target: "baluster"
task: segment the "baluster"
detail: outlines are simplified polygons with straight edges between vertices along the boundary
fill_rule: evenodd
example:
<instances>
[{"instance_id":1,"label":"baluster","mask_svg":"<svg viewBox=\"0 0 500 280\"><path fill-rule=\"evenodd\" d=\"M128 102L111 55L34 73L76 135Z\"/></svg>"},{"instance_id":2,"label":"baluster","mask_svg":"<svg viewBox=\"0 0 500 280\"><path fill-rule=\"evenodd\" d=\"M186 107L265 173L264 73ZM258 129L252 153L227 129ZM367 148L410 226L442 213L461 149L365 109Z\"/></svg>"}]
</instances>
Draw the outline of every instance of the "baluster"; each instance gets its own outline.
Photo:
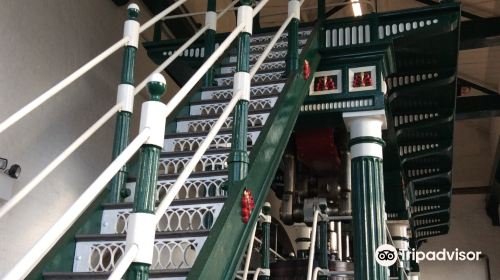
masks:
<instances>
[{"instance_id":1,"label":"baluster","mask_svg":"<svg viewBox=\"0 0 500 280\"><path fill-rule=\"evenodd\" d=\"M297 71L299 67L299 51L298 53L299 46L298 31L299 27L300 15L300 2L297 0L289 0L288 5L288 16L293 16L293 18L290 22L288 28L288 47L286 63L286 70L285 75L287 76L294 71Z\"/></svg>"},{"instance_id":2,"label":"baluster","mask_svg":"<svg viewBox=\"0 0 500 280\"><path fill-rule=\"evenodd\" d=\"M205 46L204 57L207 58L211 56L215 49L215 40L217 20L216 5L216 0L207 0L207 12L205 18L205 24L208 28L205 34ZM207 72L206 71L204 82L204 86L212 86L214 81L214 66L211 66Z\"/></svg>"},{"instance_id":3,"label":"baluster","mask_svg":"<svg viewBox=\"0 0 500 280\"><path fill-rule=\"evenodd\" d=\"M150 129L150 136L140 150L139 171L135 193L133 210L129 217L127 230L126 249L134 245L138 245L138 252L127 272L125 279L130 280L145 280L149 279L149 272L153 257L154 241L157 221L155 215L155 196L158 173L158 163L164 140L164 136L166 117L166 105L159 101L164 92L166 87L166 83L164 77L160 74L153 74L151 80L148 85L150 96L150 101L144 102L142 106L141 122L140 131L146 128Z\"/></svg>"},{"instance_id":4,"label":"baluster","mask_svg":"<svg viewBox=\"0 0 500 280\"><path fill-rule=\"evenodd\" d=\"M267 201L262 208L263 217L262 226L263 237L262 235L262 242L260 250L261 258L261 273L258 279L261 280L270 280L270 240L271 236L270 235L271 217L270 213L271 209L271 204Z\"/></svg>"},{"instance_id":5,"label":"baluster","mask_svg":"<svg viewBox=\"0 0 500 280\"><path fill-rule=\"evenodd\" d=\"M238 52L238 56L236 72L234 78L233 90L234 94L240 94L240 99L237 104L234 111L231 151L228 160L228 168L229 172L228 177L230 186L235 182L244 179L247 175L249 159L247 149L247 136L248 126L247 122L248 116L248 110L250 98L250 88L251 78L249 73L250 43L250 37L252 33L253 9L251 6L251 0L240 0L241 5L238 10L237 24L246 23L245 27L239 36Z\"/></svg>"},{"instance_id":6,"label":"baluster","mask_svg":"<svg viewBox=\"0 0 500 280\"><path fill-rule=\"evenodd\" d=\"M130 128L133 111L134 101L134 68L136 52L138 47L139 33L139 23L137 20L140 12L139 7L135 4L128 5L128 19L125 23L124 28L124 35L129 37L130 39L124 49L123 60L120 85L118 86L117 103L123 102L123 106L117 115L112 156L112 160L116 159L128 145ZM108 201L112 203L120 202L130 194L130 190L125 188L125 184L128 171L125 164L119 172L115 175L110 184L110 192Z\"/></svg>"}]
</instances>

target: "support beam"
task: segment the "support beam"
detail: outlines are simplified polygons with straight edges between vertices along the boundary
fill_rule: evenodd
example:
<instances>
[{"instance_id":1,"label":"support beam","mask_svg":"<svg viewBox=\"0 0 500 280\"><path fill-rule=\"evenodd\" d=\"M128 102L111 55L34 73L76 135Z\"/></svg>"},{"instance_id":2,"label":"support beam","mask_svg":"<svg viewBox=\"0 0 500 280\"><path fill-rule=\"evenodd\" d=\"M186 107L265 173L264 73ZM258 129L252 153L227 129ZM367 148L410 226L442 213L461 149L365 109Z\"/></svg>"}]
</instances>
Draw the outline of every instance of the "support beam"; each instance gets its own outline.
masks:
<instances>
[{"instance_id":1,"label":"support beam","mask_svg":"<svg viewBox=\"0 0 500 280\"><path fill-rule=\"evenodd\" d=\"M488 88L476 82L476 83L473 82L465 79L463 78L459 78L457 79L459 94L460 92L460 88L463 87L470 87L482 92L486 94L493 95L500 95L500 93L491 89Z\"/></svg>"},{"instance_id":2,"label":"support beam","mask_svg":"<svg viewBox=\"0 0 500 280\"><path fill-rule=\"evenodd\" d=\"M327 12L326 11L325 16L324 18L327 19L334 14L340 11L347 6L345 5L341 6L338 6L334 7ZM345 0L342 2L347 2L350 0Z\"/></svg>"},{"instance_id":3,"label":"support beam","mask_svg":"<svg viewBox=\"0 0 500 280\"><path fill-rule=\"evenodd\" d=\"M484 18L480 16L463 10L462 9L461 14L462 16L471 19L481 19ZM434 5L439 4L439 3L432 0L415 0L418 2L428 5Z\"/></svg>"},{"instance_id":4,"label":"support beam","mask_svg":"<svg viewBox=\"0 0 500 280\"><path fill-rule=\"evenodd\" d=\"M456 101L456 120L462 120L478 118L493 117L500 116L500 95L486 95L483 96L458 97Z\"/></svg>"},{"instance_id":5,"label":"support beam","mask_svg":"<svg viewBox=\"0 0 500 280\"><path fill-rule=\"evenodd\" d=\"M460 50L464 50L496 46L500 45L500 17L493 17L491 18L485 18L475 19L468 21L462 22L461 25L460 38L461 36Z\"/></svg>"}]
</instances>

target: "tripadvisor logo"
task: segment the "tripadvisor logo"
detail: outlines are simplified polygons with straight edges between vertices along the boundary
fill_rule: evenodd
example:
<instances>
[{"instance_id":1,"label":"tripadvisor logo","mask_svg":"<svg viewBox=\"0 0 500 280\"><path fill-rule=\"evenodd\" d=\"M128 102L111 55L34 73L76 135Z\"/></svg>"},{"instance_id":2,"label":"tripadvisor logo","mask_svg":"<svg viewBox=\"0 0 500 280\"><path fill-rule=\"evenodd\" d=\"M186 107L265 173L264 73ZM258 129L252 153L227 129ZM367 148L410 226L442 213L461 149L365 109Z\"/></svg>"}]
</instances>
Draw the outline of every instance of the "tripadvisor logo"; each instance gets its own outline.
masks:
<instances>
[{"instance_id":1,"label":"tripadvisor logo","mask_svg":"<svg viewBox=\"0 0 500 280\"><path fill-rule=\"evenodd\" d=\"M417 263L423 260L430 261L478 261L482 252L480 251L462 251L457 248L452 251L448 251L447 249L443 249L439 251L429 251L425 252L419 251L415 251L415 248L408 251L398 250L393 246L388 244L383 244L378 247L375 253L375 258L378 264L382 265L387 267L392 265L396 262L398 258L403 261L416 261Z\"/></svg>"}]
</instances>

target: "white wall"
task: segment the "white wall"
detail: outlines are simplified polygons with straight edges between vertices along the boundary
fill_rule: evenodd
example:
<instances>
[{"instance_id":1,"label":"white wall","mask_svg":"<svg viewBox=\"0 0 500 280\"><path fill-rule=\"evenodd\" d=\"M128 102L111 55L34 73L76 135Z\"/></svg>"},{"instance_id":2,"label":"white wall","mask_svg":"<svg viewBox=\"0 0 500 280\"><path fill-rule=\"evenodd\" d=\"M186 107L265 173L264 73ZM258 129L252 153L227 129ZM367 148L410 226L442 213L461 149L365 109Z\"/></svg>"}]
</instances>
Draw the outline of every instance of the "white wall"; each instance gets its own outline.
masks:
<instances>
[{"instance_id":1,"label":"white wall","mask_svg":"<svg viewBox=\"0 0 500 280\"><path fill-rule=\"evenodd\" d=\"M432 250L437 251L445 248L451 251L457 249L467 251L480 251L489 256L492 280L500 280L500 227L491 225L491 221L485 213L485 195L478 194L476 195L455 195L452 197L451 216L451 226L449 234L442 236L431 238L427 243L422 246L422 251L427 251ZM457 261L437 262L426 261L421 263L420 267L422 280L440 280L444 279L465 280L486 280L485 261L473 262L466 261L462 262Z\"/></svg>"},{"instance_id":2,"label":"white wall","mask_svg":"<svg viewBox=\"0 0 500 280\"><path fill-rule=\"evenodd\" d=\"M126 7L117 7L109 0L89 0L81 1L46 0L42 1L2 1L0 12L0 36L1 40L0 57L0 122L115 42L123 35L123 23L126 18ZM22 167L21 177L14 182L14 192L22 187L86 129L116 102L116 88L119 82L122 56L120 51L23 120L0 135L0 157L8 158L11 163L19 163ZM113 119L74 154L8 215L0 220L0 276L4 274L65 211L69 206L97 176L110 161L114 124ZM136 82L141 81L154 67L141 47L137 60ZM140 104L145 97L136 97L136 117L132 135L136 135ZM142 7L141 22L149 18L149 13ZM169 91L173 92L176 88L169 79Z\"/></svg>"}]
</instances>

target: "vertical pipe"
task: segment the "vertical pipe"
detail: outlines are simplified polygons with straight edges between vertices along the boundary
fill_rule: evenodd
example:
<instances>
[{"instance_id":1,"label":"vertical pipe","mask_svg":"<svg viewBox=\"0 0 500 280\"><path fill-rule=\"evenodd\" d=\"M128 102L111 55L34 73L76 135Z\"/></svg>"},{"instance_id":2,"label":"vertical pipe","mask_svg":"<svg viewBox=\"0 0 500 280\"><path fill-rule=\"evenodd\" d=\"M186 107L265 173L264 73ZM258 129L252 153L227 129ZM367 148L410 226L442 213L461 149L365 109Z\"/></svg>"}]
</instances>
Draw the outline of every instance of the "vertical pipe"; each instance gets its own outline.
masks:
<instances>
[{"instance_id":1,"label":"vertical pipe","mask_svg":"<svg viewBox=\"0 0 500 280\"><path fill-rule=\"evenodd\" d=\"M207 13L205 19L205 24L208 28L205 35L205 46L204 57L208 58L212 55L215 49L215 45L216 25L217 21L216 4L216 0L207 0ZM204 86L213 86L214 70L214 66L211 66L205 75L204 80Z\"/></svg>"},{"instance_id":2,"label":"vertical pipe","mask_svg":"<svg viewBox=\"0 0 500 280\"><path fill-rule=\"evenodd\" d=\"M343 259L343 253L342 231L342 223L343 222L339 221L337 223L337 252L338 252L337 256L339 261L342 261Z\"/></svg>"},{"instance_id":3,"label":"vertical pipe","mask_svg":"<svg viewBox=\"0 0 500 280\"><path fill-rule=\"evenodd\" d=\"M298 33L300 17L300 4L298 0L289 0L288 5L288 16L293 16L293 17L288 26L288 47L286 61L286 70L285 75L287 76L291 73L298 70L299 66L299 44Z\"/></svg>"},{"instance_id":4,"label":"vertical pipe","mask_svg":"<svg viewBox=\"0 0 500 280\"><path fill-rule=\"evenodd\" d=\"M233 120L232 140L231 151L228 160L228 169L229 191L231 191L231 187L234 182L244 179L247 175L249 159L247 149L247 136L248 126L247 122L248 116L248 110L250 98L250 76L249 72L250 44L250 37L252 30L253 10L251 6L251 0L240 0L241 5L238 9L238 15L237 24L246 23L246 25L239 36L237 66L234 78L233 89L234 93L241 91L242 93L241 98L238 102L234 111Z\"/></svg>"},{"instance_id":5,"label":"vertical pipe","mask_svg":"<svg viewBox=\"0 0 500 280\"><path fill-rule=\"evenodd\" d=\"M117 115L112 155L112 160L116 159L128 145L130 128L133 110L134 72L134 68L136 52L138 47L136 43L138 40L139 35L138 31L139 23L137 20L140 12L139 7L135 4L128 5L128 19L125 23L124 31L124 35L130 37L131 39L124 48L123 61L120 84L118 88L117 99L117 103L124 102L124 105ZM112 203L121 202L123 198L129 196L129 191L125 187L128 170L125 164L118 173L113 178L109 186L109 194L108 201Z\"/></svg>"},{"instance_id":6,"label":"vertical pipe","mask_svg":"<svg viewBox=\"0 0 500 280\"><path fill-rule=\"evenodd\" d=\"M329 266L328 253L328 221L323 219L322 218L319 222L319 243L320 249L319 262L319 266L320 268L328 270ZM321 210L323 215L326 215L326 205L321 205ZM318 277L321 280L328 280L328 276L323 275Z\"/></svg>"},{"instance_id":7,"label":"vertical pipe","mask_svg":"<svg viewBox=\"0 0 500 280\"><path fill-rule=\"evenodd\" d=\"M156 219L154 214L155 208L155 196L158 173L158 162L163 143L163 138L166 118L165 111L165 105L160 102L160 97L164 93L166 86L165 79L159 74L154 74L148 85L150 96L150 101L144 103L142 108L141 125L141 130L146 127L152 128L152 134L141 148L140 153L140 164L134 200L133 210L129 217L127 229L127 238L126 247L137 245L139 250L137 255L128 270L125 279L130 280L145 280L149 279L149 271L153 256L153 250L156 225Z\"/></svg>"},{"instance_id":8,"label":"vertical pipe","mask_svg":"<svg viewBox=\"0 0 500 280\"><path fill-rule=\"evenodd\" d=\"M356 260L354 264L356 280L374 280L387 279L387 269L376 262L374 254L376 249L381 245L386 243L385 218L385 208L383 182L382 151L384 143L382 139L382 127L385 117L383 111L374 111L370 113L362 112L344 113L344 118L350 130L350 148L352 159L351 166L353 215L354 245L354 253Z\"/></svg>"},{"instance_id":9,"label":"vertical pipe","mask_svg":"<svg viewBox=\"0 0 500 280\"><path fill-rule=\"evenodd\" d=\"M262 210L264 217L262 224L262 231L263 235L262 238L262 242L260 250L261 258L261 267L265 273L263 273L257 278L260 280L269 280L270 278L269 272L270 266L270 241L271 237L270 235L271 215L270 217L271 206L269 202L265 202Z\"/></svg>"}]
</instances>

